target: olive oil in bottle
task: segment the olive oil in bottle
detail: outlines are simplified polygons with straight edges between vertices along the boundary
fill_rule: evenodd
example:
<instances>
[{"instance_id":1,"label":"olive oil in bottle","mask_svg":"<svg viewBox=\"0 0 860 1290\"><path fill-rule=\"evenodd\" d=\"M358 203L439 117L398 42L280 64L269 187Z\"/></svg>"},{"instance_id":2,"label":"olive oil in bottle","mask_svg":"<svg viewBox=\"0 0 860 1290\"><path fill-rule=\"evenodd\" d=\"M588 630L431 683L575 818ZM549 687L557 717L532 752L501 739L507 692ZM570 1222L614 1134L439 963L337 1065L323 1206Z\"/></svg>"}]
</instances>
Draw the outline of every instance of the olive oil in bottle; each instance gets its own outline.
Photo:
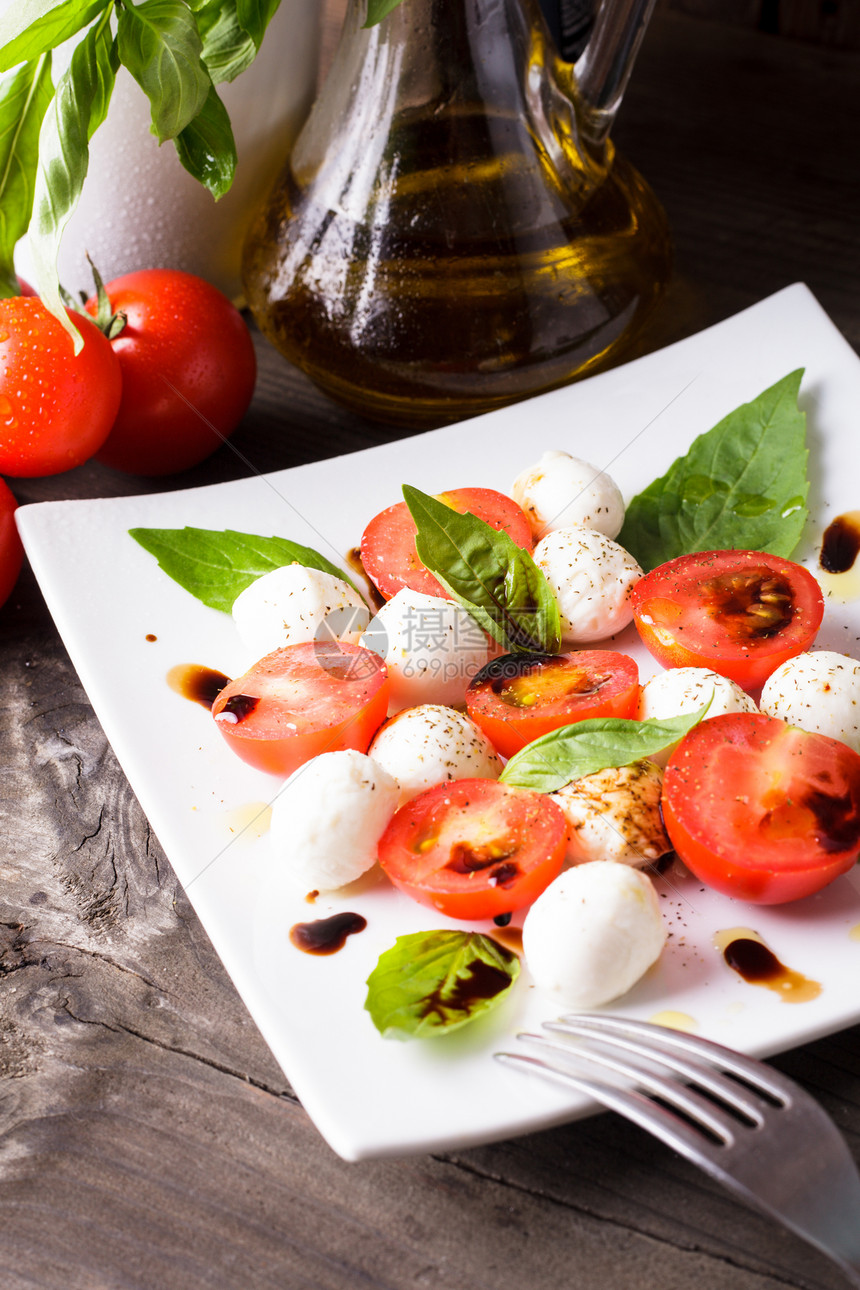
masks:
<instances>
[{"instance_id":1,"label":"olive oil in bottle","mask_svg":"<svg viewBox=\"0 0 860 1290\"><path fill-rule=\"evenodd\" d=\"M248 301L261 328L279 349L328 393L359 413L415 427L455 420L552 388L603 363L633 337L658 299L670 272L665 215L647 185L607 144L591 144L569 71L551 51L539 12L526 0L408 0L378 27L361 32L355 7L321 98L280 180L245 242L244 273Z\"/></svg>"}]
</instances>

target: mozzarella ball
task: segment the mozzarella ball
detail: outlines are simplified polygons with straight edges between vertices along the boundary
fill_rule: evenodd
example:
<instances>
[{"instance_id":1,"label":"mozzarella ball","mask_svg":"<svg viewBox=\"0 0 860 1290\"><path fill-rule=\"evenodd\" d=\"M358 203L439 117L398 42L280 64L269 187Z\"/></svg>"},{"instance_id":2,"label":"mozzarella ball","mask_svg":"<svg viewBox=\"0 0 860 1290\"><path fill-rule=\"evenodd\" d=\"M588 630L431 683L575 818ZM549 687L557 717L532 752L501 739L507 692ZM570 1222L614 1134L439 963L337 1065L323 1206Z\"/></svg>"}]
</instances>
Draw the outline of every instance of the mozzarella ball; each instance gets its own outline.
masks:
<instances>
[{"instance_id":1,"label":"mozzarella ball","mask_svg":"<svg viewBox=\"0 0 860 1290\"><path fill-rule=\"evenodd\" d=\"M391 687L389 713L427 703L446 704L462 703L470 681L489 659L489 640L472 617L455 602L404 588L398 592L380 609L363 634L359 643L381 655L386 663Z\"/></svg>"},{"instance_id":2,"label":"mozzarella ball","mask_svg":"<svg viewBox=\"0 0 860 1290\"><path fill-rule=\"evenodd\" d=\"M669 669L651 678L641 690L638 710L636 715L638 720L654 719L661 720L694 712L710 701L707 718L735 712L757 712L758 708L752 698L733 681L705 668L686 667ZM652 755L652 760L664 767L677 742L659 753Z\"/></svg>"},{"instance_id":3,"label":"mozzarella ball","mask_svg":"<svg viewBox=\"0 0 860 1290\"><path fill-rule=\"evenodd\" d=\"M860 753L860 661L833 651L818 650L801 654L785 662L771 674L762 689L760 703L761 711L806 731L820 733L845 743L855 751Z\"/></svg>"},{"instance_id":4,"label":"mozzarella ball","mask_svg":"<svg viewBox=\"0 0 860 1290\"><path fill-rule=\"evenodd\" d=\"M368 622L369 613L359 594L343 580L325 572L291 564L273 570L257 579L236 598L232 612L241 640L256 660L282 647L315 639L322 628L328 639L337 639L355 644Z\"/></svg>"},{"instance_id":5,"label":"mozzarella ball","mask_svg":"<svg viewBox=\"0 0 860 1290\"><path fill-rule=\"evenodd\" d=\"M563 527L580 526L601 532L610 538L616 537L623 524L625 509L621 492L611 477L590 464L563 451L547 451L538 462L520 474L513 485L512 495L528 516L536 540L550 532Z\"/></svg>"},{"instance_id":6,"label":"mozzarella ball","mask_svg":"<svg viewBox=\"0 0 860 1290\"><path fill-rule=\"evenodd\" d=\"M537 899L526 915L523 927L523 949L527 965L537 987L562 1005L578 1009L596 1008L626 993L658 958L667 937L653 886L646 875L625 865L605 861L585 864L563 872Z\"/></svg>"},{"instance_id":7,"label":"mozzarella ball","mask_svg":"<svg viewBox=\"0 0 860 1290\"><path fill-rule=\"evenodd\" d=\"M563 810L570 829L567 860L574 864L593 861L609 861L634 867L650 865L673 848L664 829L660 807L663 773L652 760L643 759L625 767L605 769L575 780L549 795Z\"/></svg>"},{"instance_id":8,"label":"mozzarella ball","mask_svg":"<svg viewBox=\"0 0 860 1290\"><path fill-rule=\"evenodd\" d=\"M468 717L450 708L438 705L421 705L401 712L386 723L372 741L368 753L399 785L402 803L439 783L464 778L499 778L503 765L489 741Z\"/></svg>"},{"instance_id":9,"label":"mozzarella ball","mask_svg":"<svg viewBox=\"0 0 860 1290\"><path fill-rule=\"evenodd\" d=\"M633 616L630 598L631 589L642 576L642 569L627 551L602 533L582 528L564 528L550 533L535 546L533 558L545 575L558 601L561 617L563 639L566 644L588 643L611 636L629 624Z\"/></svg>"},{"instance_id":10,"label":"mozzarella ball","mask_svg":"<svg viewBox=\"0 0 860 1290\"><path fill-rule=\"evenodd\" d=\"M273 803L270 833L273 847L291 882L301 891L331 890L356 880L376 862L378 841L398 806L399 788L391 775L367 755L351 750L323 753L302 766L289 778Z\"/></svg>"}]
</instances>

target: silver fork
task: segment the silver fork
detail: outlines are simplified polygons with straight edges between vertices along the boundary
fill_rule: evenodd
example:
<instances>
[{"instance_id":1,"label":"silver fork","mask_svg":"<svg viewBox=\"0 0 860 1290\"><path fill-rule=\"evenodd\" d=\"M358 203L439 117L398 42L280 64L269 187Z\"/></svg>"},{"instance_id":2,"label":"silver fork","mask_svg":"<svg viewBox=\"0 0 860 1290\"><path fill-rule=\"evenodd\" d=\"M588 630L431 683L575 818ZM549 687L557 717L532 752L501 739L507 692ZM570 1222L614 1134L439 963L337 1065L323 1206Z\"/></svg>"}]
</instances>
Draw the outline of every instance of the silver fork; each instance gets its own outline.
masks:
<instances>
[{"instance_id":1,"label":"silver fork","mask_svg":"<svg viewBox=\"0 0 860 1290\"><path fill-rule=\"evenodd\" d=\"M750 1202L801 1236L838 1264L853 1286L860 1287L860 1174L842 1136L818 1103L795 1083L764 1064L707 1040L652 1024L599 1014L571 1015L543 1025L545 1030L578 1039L576 1046L529 1034L517 1036L542 1054L497 1053L497 1060L562 1085L574 1088L638 1124ZM582 1069L597 1065L636 1085L632 1088Z\"/></svg>"}]
</instances>

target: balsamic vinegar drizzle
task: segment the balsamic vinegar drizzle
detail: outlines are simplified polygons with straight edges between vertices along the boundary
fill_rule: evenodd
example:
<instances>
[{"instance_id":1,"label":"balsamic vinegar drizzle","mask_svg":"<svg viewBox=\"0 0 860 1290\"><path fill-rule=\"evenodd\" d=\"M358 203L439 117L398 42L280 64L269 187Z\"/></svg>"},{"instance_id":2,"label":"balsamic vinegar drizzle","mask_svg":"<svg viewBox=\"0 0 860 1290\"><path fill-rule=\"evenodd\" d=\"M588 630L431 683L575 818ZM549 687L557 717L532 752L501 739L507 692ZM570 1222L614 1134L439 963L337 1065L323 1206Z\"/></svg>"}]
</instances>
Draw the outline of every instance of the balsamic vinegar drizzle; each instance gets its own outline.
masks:
<instances>
[{"instance_id":1,"label":"balsamic vinegar drizzle","mask_svg":"<svg viewBox=\"0 0 860 1290\"><path fill-rule=\"evenodd\" d=\"M298 949L309 954L322 955L332 954L343 948L348 936L363 931L367 925L366 920L362 915L351 912L343 912L326 918L303 923L297 923L290 929L289 938L292 944Z\"/></svg>"},{"instance_id":2,"label":"balsamic vinegar drizzle","mask_svg":"<svg viewBox=\"0 0 860 1290\"><path fill-rule=\"evenodd\" d=\"M230 678L218 671L196 664L178 664L167 673L167 682L171 689L184 697L211 709L220 692L229 683Z\"/></svg>"},{"instance_id":3,"label":"balsamic vinegar drizzle","mask_svg":"<svg viewBox=\"0 0 860 1290\"><path fill-rule=\"evenodd\" d=\"M749 984L760 985L773 991L785 1002L794 1003L808 1002L818 997L822 989L821 984L789 968L778 959L764 942L758 933L748 928L734 928L717 932L714 939L715 946L721 950L726 963Z\"/></svg>"},{"instance_id":4,"label":"balsamic vinegar drizzle","mask_svg":"<svg viewBox=\"0 0 860 1290\"><path fill-rule=\"evenodd\" d=\"M360 545L350 549L346 554L346 560L351 569L359 575L367 584L368 589L366 597L375 613L384 606L385 600L365 571L361 558Z\"/></svg>"},{"instance_id":5,"label":"balsamic vinegar drizzle","mask_svg":"<svg viewBox=\"0 0 860 1290\"><path fill-rule=\"evenodd\" d=\"M827 572L834 574L844 573L852 568L860 550L860 512L853 511L836 517L825 531L819 561L821 567Z\"/></svg>"},{"instance_id":6,"label":"balsamic vinegar drizzle","mask_svg":"<svg viewBox=\"0 0 860 1290\"><path fill-rule=\"evenodd\" d=\"M458 977L450 993L436 1005L438 991L429 997L425 1016L434 1010L440 1010L443 1016L452 1011L466 1011L479 1002L493 998L510 986L510 978L507 973L481 960L476 960L469 965L466 975Z\"/></svg>"}]
</instances>

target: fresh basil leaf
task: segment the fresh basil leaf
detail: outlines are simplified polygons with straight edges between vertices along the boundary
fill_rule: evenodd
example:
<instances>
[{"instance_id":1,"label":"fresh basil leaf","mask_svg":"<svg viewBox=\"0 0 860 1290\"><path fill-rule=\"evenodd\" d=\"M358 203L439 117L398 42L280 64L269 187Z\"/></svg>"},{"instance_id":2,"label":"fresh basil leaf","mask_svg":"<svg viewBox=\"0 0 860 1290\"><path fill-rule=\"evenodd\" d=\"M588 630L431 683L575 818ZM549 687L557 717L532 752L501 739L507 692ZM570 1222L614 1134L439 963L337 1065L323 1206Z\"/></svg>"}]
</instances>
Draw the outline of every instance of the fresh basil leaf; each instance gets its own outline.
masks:
<instances>
[{"instance_id":1,"label":"fresh basil leaf","mask_svg":"<svg viewBox=\"0 0 860 1290\"><path fill-rule=\"evenodd\" d=\"M364 25L365 29L371 27L377 24L402 2L399 0L368 0L367 16Z\"/></svg>"},{"instance_id":2,"label":"fresh basil leaf","mask_svg":"<svg viewBox=\"0 0 860 1290\"><path fill-rule=\"evenodd\" d=\"M14 266L14 252L16 244L26 231L31 217L38 158L39 134L43 119L54 92L51 76L51 55L45 54L33 62L26 63L5 78L0 85L0 295L6 297L19 294L19 287Z\"/></svg>"},{"instance_id":3,"label":"fresh basil leaf","mask_svg":"<svg viewBox=\"0 0 860 1290\"><path fill-rule=\"evenodd\" d=\"M677 742L704 718L711 701L695 712L663 720L651 719L640 721L618 718L601 718L585 720L555 730L533 741L508 761L500 777L501 781L515 787L550 793L572 781L607 768L626 766L642 758L650 757Z\"/></svg>"},{"instance_id":4,"label":"fresh basil leaf","mask_svg":"<svg viewBox=\"0 0 860 1290\"><path fill-rule=\"evenodd\" d=\"M61 0L57 4L46 6L44 0L22 0L6 7L0 19L0 71L6 71L23 62L34 61L43 54L53 50L90 24L94 18L110 4L112 0Z\"/></svg>"},{"instance_id":5,"label":"fresh basil leaf","mask_svg":"<svg viewBox=\"0 0 860 1290\"><path fill-rule=\"evenodd\" d=\"M121 61L142 88L150 101L153 131L160 142L174 138L202 111L209 95L211 79L201 59L202 43L194 15L184 0L144 0L139 4L123 4L118 15L118 41Z\"/></svg>"},{"instance_id":6,"label":"fresh basil leaf","mask_svg":"<svg viewBox=\"0 0 860 1290\"><path fill-rule=\"evenodd\" d=\"M241 26L251 37L257 49L259 49L269 23L279 7L280 0L236 0L236 7L238 20Z\"/></svg>"},{"instance_id":7,"label":"fresh basil leaf","mask_svg":"<svg viewBox=\"0 0 860 1290\"><path fill-rule=\"evenodd\" d=\"M561 628L557 602L544 576L531 557L507 535L469 513L461 514L410 485L403 485L403 495L417 528L416 549L420 559L450 593L494 639L510 652L558 653L561 643Z\"/></svg>"},{"instance_id":8,"label":"fresh basil leaf","mask_svg":"<svg viewBox=\"0 0 860 1290\"><path fill-rule=\"evenodd\" d=\"M796 405L803 369L798 369L766 390L751 402L740 406L694 442L689 451L630 503L618 541L647 570L683 554L720 549L760 550L788 558L794 550L806 523L808 483L806 472L805 416Z\"/></svg>"},{"instance_id":9,"label":"fresh basil leaf","mask_svg":"<svg viewBox=\"0 0 860 1290\"><path fill-rule=\"evenodd\" d=\"M39 138L39 156L30 233L30 247L40 295L45 305L62 323L73 339L75 354L79 353L83 342L64 308L57 275L57 254L63 231L77 204L87 172L89 159L89 140L105 118L113 89L118 62L115 43L111 34L108 11L86 34L74 50L69 67L58 83L56 92L45 114Z\"/></svg>"},{"instance_id":10,"label":"fresh basil leaf","mask_svg":"<svg viewBox=\"0 0 860 1290\"><path fill-rule=\"evenodd\" d=\"M237 17L235 0L207 0L196 11L198 28L202 41L202 59L214 84L229 82L249 67L256 56L257 48L252 38L241 26Z\"/></svg>"},{"instance_id":11,"label":"fresh basil leaf","mask_svg":"<svg viewBox=\"0 0 860 1290\"><path fill-rule=\"evenodd\" d=\"M313 549L278 537L262 537L229 530L221 532L188 527L181 529L134 528L128 532L146 551L155 556L164 572L207 606L229 613L237 596L260 576L276 568L295 563L331 574L354 586L345 573Z\"/></svg>"},{"instance_id":12,"label":"fresh basil leaf","mask_svg":"<svg viewBox=\"0 0 860 1290\"><path fill-rule=\"evenodd\" d=\"M174 142L178 156L185 169L208 189L217 201L228 191L233 181L237 160L236 148L228 113L213 85L203 109L176 137Z\"/></svg>"},{"instance_id":13,"label":"fresh basil leaf","mask_svg":"<svg viewBox=\"0 0 860 1290\"><path fill-rule=\"evenodd\" d=\"M431 1037L461 1027L499 1004L519 975L519 957L491 938L474 932L436 930L397 937L393 947L383 953L367 981L368 991L365 1007L382 1036L402 1039Z\"/></svg>"}]
</instances>

